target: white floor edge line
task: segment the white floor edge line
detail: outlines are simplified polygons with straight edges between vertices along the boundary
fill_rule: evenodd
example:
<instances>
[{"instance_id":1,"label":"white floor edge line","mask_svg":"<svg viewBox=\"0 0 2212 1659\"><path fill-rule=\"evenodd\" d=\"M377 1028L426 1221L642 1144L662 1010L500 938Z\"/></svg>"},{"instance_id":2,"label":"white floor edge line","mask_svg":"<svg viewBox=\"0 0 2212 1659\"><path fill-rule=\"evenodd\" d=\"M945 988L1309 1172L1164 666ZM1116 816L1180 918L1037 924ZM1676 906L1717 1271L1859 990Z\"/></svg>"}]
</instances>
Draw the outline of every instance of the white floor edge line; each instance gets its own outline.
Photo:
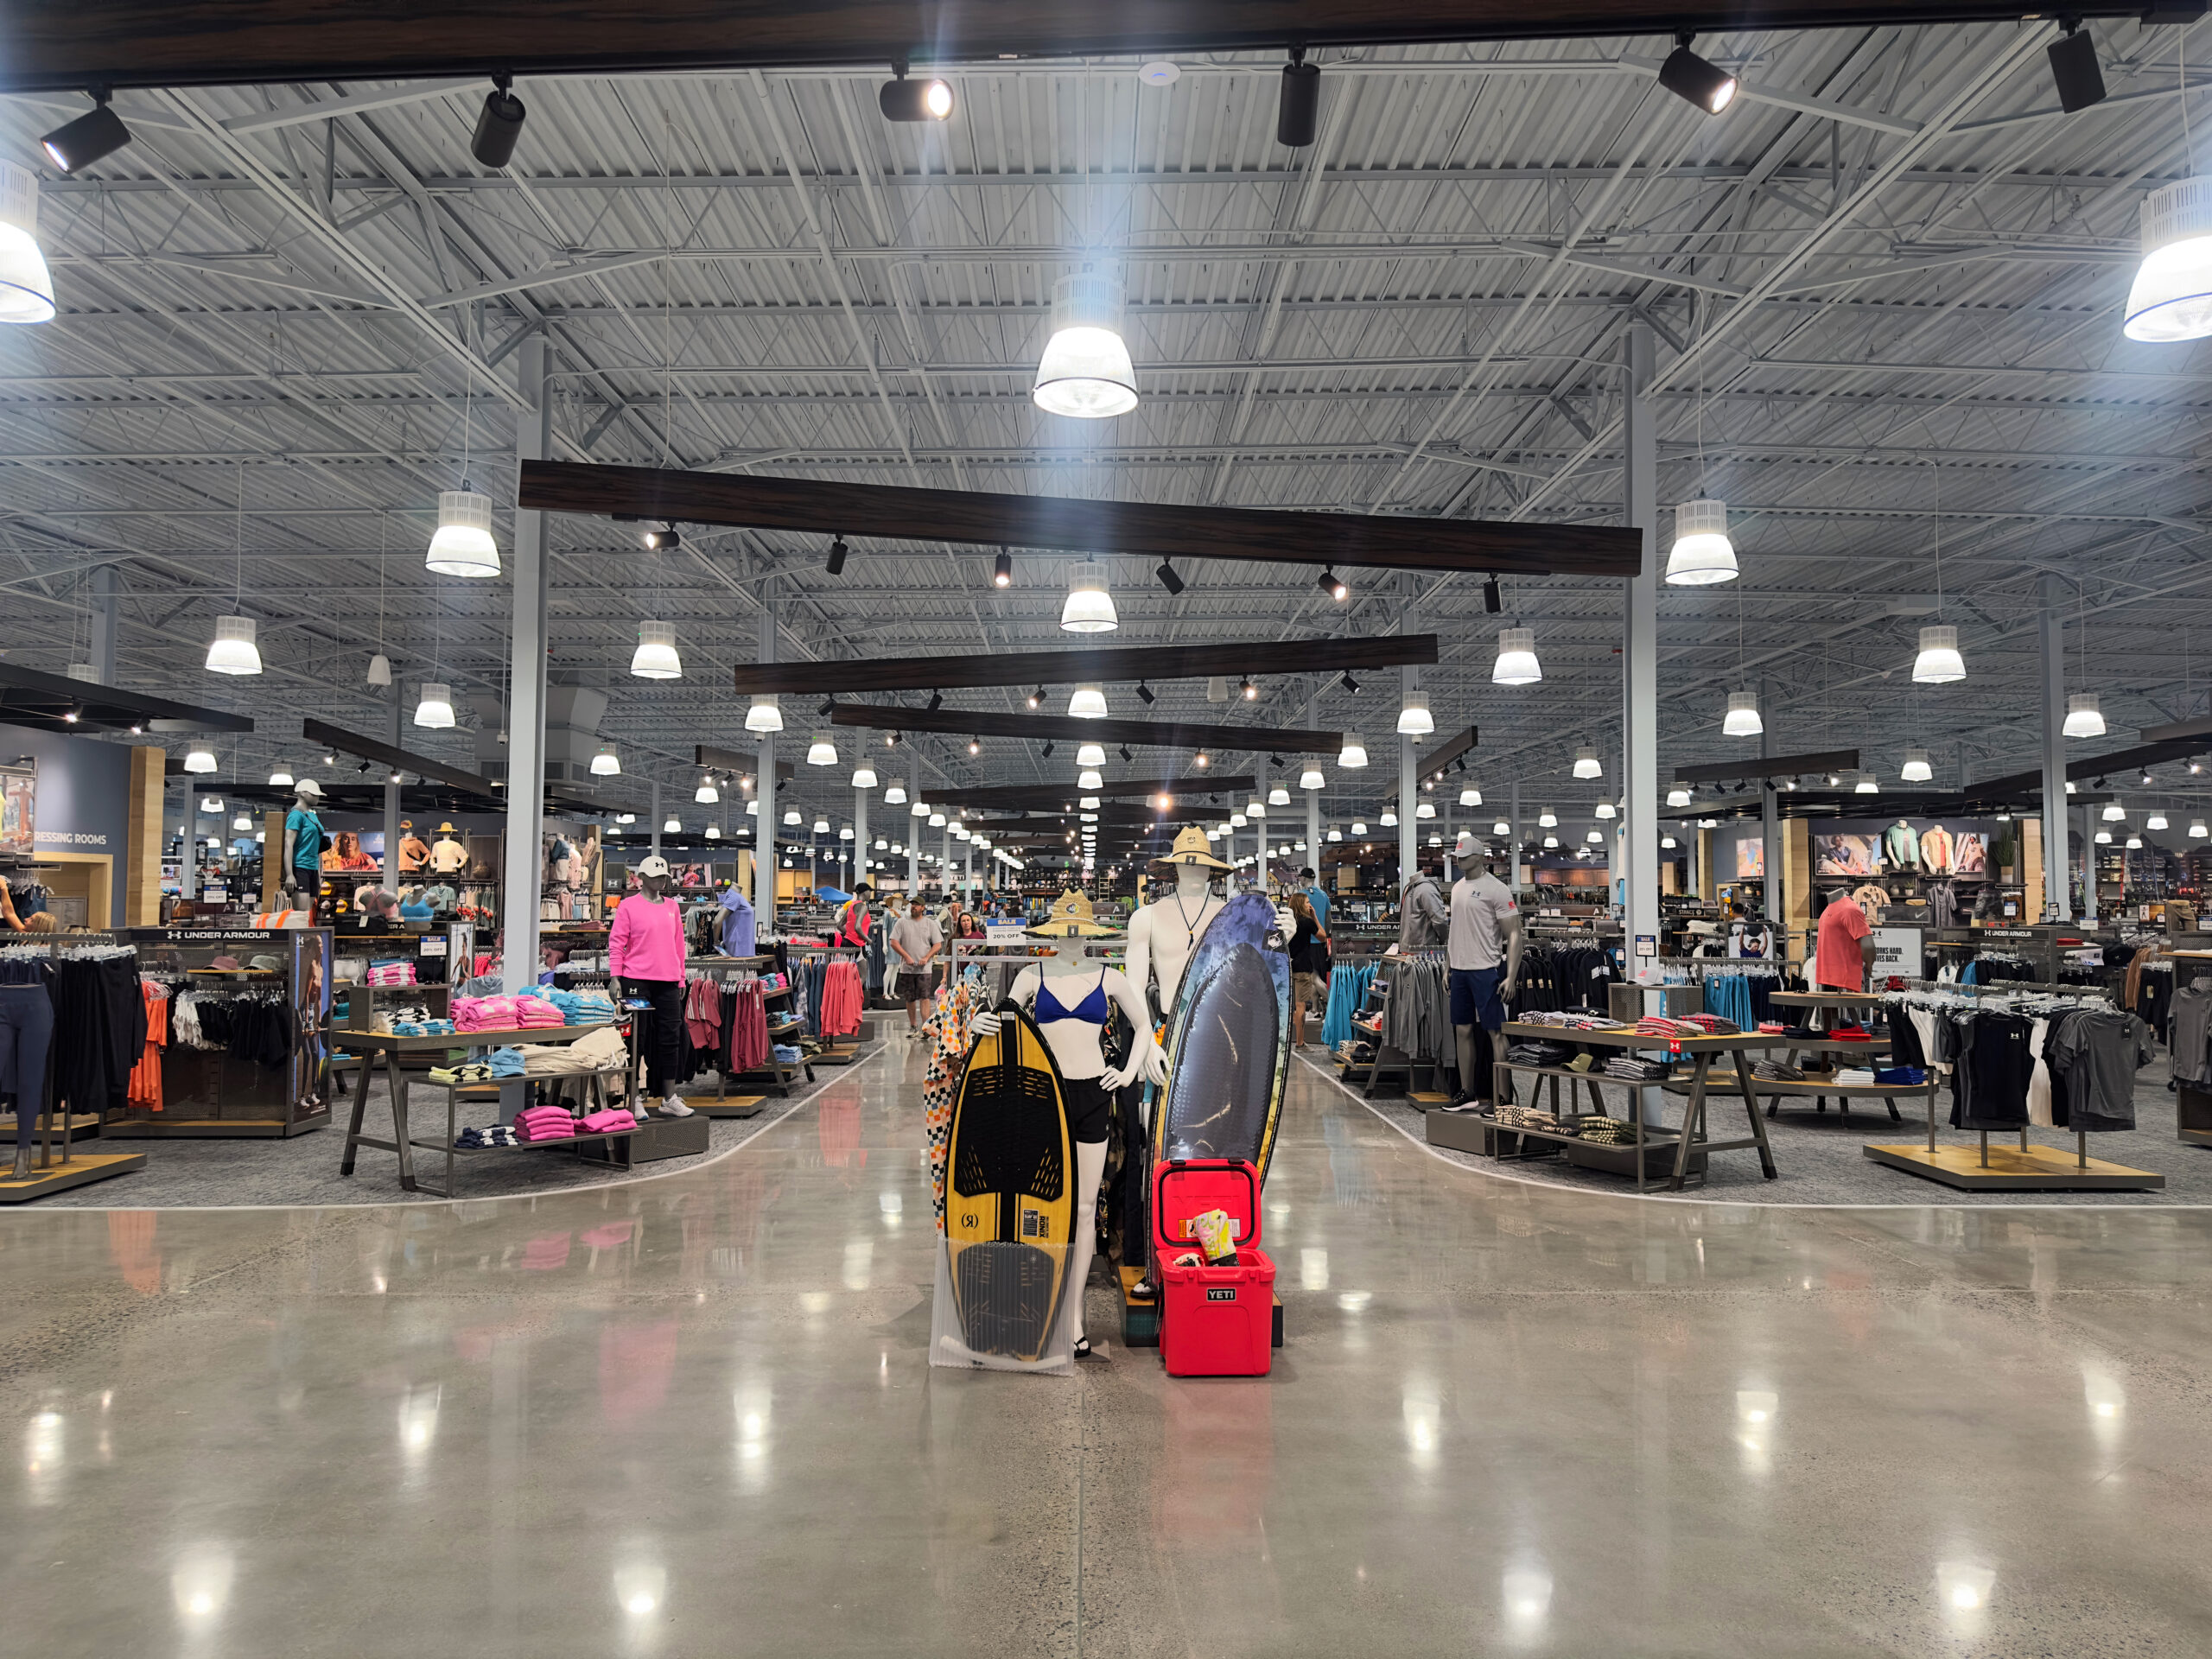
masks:
<instances>
[{"instance_id":1,"label":"white floor edge line","mask_svg":"<svg viewBox=\"0 0 2212 1659\"><path fill-rule=\"evenodd\" d=\"M381 1210L481 1204L528 1203L634 1185L696 1173L734 1156L804 1106L819 1100L837 1084L889 1052L884 1047L847 1068L841 1077L823 1080L800 1098L785 1103L783 1109L727 1149L709 1153L697 1162L652 1173L556 1188L539 1192L456 1198L403 1198L347 1204L128 1205L69 1206L66 1209L40 1211L29 1205L0 1211L0 1225L15 1217L71 1213L100 1214L136 1211L166 1213L230 1213L252 1211L315 1211L336 1215Z\"/></svg>"},{"instance_id":2,"label":"white floor edge line","mask_svg":"<svg viewBox=\"0 0 2212 1659\"><path fill-rule=\"evenodd\" d=\"M1974 1204L1935 1205L1902 1200L1893 1204L1755 1200L1612 1192L1539 1180L1462 1163L1444 1151L1414 1137L1410 1131L1311 1058L1302 1054L1296 1057L1325 1082L1362 1106L1414 1147L1448 1166L1465 1174L1545 1191L1613 1201L1729 1206L1751 1210L1894 1210L1929 1211L1985 1210L1995 1213L2009 1213L2023 1210L2163 1214L2174 1211L2212 1210L2212 1205L2192 1203L2107 1205L2035 1202L1996 1205Z\"/></svg>"}]
</instances>

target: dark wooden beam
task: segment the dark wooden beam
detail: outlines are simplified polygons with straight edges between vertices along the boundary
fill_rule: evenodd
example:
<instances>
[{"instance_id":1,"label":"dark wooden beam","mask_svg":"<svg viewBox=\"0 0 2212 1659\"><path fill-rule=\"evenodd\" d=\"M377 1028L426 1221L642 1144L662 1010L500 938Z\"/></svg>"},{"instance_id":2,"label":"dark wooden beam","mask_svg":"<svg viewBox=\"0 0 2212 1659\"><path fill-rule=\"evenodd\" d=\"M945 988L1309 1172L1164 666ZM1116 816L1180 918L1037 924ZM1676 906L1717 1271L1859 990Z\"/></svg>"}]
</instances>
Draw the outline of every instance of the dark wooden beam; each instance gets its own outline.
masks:
<instances>
[{"instance_id":1,"label":"dark wooden beam","mask_svg":"<svg viewBox=\"0 0 2212 1659\"><path fill-rule=\"evenodd\" d=\"M302 738L334 752L346 753L480 795L497 803L504 800L503 791L492 780L310 717L302 721Z\"/></svg>"},{"instance_id":2,"label":"dark wooden beam","mask_svg":"<svg viewBox=\"0 0 2212 1659\"><path fill-rule=\"evenodd\" d=\"M931 803L955 810L1024 811L1054 810L1086 794L1106 799L1141 797L1156 792L1163 785L1146 782L1125 782L1108 785L1096 790L1080 791L1070 785L1025 785L926 791L925 796Z\"/></svg>"},{"instance_id":3,"label":"dark wooden beam","mask_svg":"<svg viewBox=\"0 0 2212 1659\"><path fill-rule=\"evenodd\" d=\"M2178 736L2165 741L2145 744L2109 753L2068 761L2065 778L2075 782L2141 771L2212 752L2212 732ZM1972 798L2000 797L2029 791L2040 795L2043 776L2040 768L1968 785L1965 792ZM2079 804L2083 799L2078 793L2069 799Z\"/></svg>"},{"instance_id":4,"label":"dark wooden beam","mask_svg":"<svg viewBox=\"0 0 2212 1659\"><path fill-rule=\"evenodd\" d=\"M1478 747L1478 729L1471 725L1463 731L1446 739L1431 753L1417 759L1416 775L1424 779L1439 776L1446 766Z\"/></svg>"},{"instance_id":5,"label":"dark wooden beam","mask_svg":"<svg viewBox=\"0 0 2212 1659\"><path fill-rule=\"evenodd\" d=\"M734 689L739 695L778 694L841 695L899 690L1069 685L1250 675L1260 676L1437 664L1440 641L1433 633L1361 639L1319 638L1286 642L965 655L736 665Z\"/></svg>"},{"instance_id":6,"label":"dark wooden beam","mask_svg":"<svg viewBox=\"0 0 2212 1659\"><path fill-rule=\"evenodd\" d=\"M256 727L250 718L7 664L0 664L0 722L64 734L133 730L156 734L183 732L252 733Z\"/></svg>"},{"instance_id":7,"label":"dark wooden beam","mask_svg":"<svg viewBox=\"0 0 2212 1659\"><path fill-rule=\"evenodd\" d=\"M1086 719L1042 715L1009 715L945 709L936 711L887 705L838 703L831 715L832 725L880 730L911 731L1072 742L1093 741L1107 746L1141 745L1182 749L1280 753L1338 753L1342 734L1298 729L1204 725L1111 719Z\"/></svg>"},{"instance_id":8,"label":"dark wooden beam","mask_svg":"<svg viewBox=\"0 0 2212 1659\"><path fill-rule=\"evenodd\" d=\"M2020 0L1564 0L1535 6L1524 0L1139 0L1113 7L1068 0L823 0L804 7L773 0L11 0L5 11L9 42L0 90L374 80L512 73L523 76L827 64L945 64L1004 56L1160 55L1303 44L1309 48L1670 34L1679 27L1704 33L2010 20L2047 14ZM2140 15L2146 0L2092 0L2068 10L2092 18Z\"/></svg>"},{"instance_id":9,"label":"dark wooden beam","mask_svg":"<svg viewBox=\"0 0 2212 1659\"><path fill-rule=\"evenodd\" d=\"M1859 759L1858 749L1771 757L1746 756L1742 761L1676 769L1675 781L1685 783L1714 782L1791 777L1807 773L1858 770Z\"/></svg>"},{"instance_id":10,"label":"dark wooden beam","mask_svg":"<svg viewBox=\"0 0 2212 1659\"><path fill-rule=\"evenodd\" d=\"M1461 573L1632 577L1640 573L1643 531L1607 526L1499 523L1388 515L1280 512L863 485L837 481L527 461L521 463L518 505L526 509L835 535L1135 556L1149 561L1183 558Z\"/></svg>"}]
</instances>

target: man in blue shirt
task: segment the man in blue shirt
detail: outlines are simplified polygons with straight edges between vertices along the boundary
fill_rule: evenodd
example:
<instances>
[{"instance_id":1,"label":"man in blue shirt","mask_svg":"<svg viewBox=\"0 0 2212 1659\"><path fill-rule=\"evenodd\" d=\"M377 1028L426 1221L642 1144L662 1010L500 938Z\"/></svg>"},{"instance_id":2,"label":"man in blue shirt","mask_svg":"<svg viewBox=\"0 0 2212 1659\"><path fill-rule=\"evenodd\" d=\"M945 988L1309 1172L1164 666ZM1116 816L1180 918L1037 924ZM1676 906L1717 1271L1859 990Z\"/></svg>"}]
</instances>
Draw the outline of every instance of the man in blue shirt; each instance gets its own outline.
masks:
<instances>
[{"instance_id":1,"label":"man in blue shirt","mask_svg":"<svg viewBox=\"0 0 2212 1659\"><path fill-rule=\"evenodd\" d=\"M1306 893L1314 911L1320 931L1325 932L1328 927L1330 902L1326 889L1319 882L1317 870L1309 867L1300 870L1300 878L1306 884Z\"/></svg>"}]
</instances>

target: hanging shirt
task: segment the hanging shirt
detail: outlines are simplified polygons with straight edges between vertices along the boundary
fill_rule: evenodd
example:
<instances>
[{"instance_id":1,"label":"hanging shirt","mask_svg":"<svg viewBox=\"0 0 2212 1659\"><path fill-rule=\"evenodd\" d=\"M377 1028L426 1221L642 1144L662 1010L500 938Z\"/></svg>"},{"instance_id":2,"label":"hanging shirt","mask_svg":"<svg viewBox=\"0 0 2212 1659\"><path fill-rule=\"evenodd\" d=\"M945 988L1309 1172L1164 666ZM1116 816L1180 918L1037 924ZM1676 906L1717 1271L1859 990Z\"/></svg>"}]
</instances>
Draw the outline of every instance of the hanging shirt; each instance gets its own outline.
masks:
<instances>
[{"instance_id":1,"label":"hanging shirt","mask_svg":"<svg viewBox=\"0 0 2212 1659\"><path fill-rule=\"evenodd\" d=\"M440 874L451 874L461 871L468 862L467 854L461 843L449 837L445 837L437 842L430 850L429 860L431 868Z\"/></svg>"},{"instance_id":2,"label":"hanging shirt","mask_svg":"<svg viewBox=\"0 0 2212 1659\"><path fill-rule=\"evenodd\" d=\"M1494 969L1504 960L1509 920L1517 913L1517 906L1510 890L1495 875L1486 874L1461 879L1452 889L1448 938L1448 966L1455 969Z\"/></svg>"},{"instance_id":3,"label":"hanging shirt","mask_svg":"<svg viewBox=\"0 0 2212 1659\"><path fill-rule=\"evenodd\" d=\"M287 813L285 828L288 835L296 837L293 862L296 868L320 871L321 853L326 844L327 836L318 816L314 810L296 805Z\"/></svg>"},{"instance_id":4,"label":"hanging shirt","mask_svg":"<svg viewBox=\"0 0 2212 1659\"><path fill-rule=\"evenodd\" d=\"M1815 978L1820 988L1856 991L1865 989L1865 967L1859 944L1872 931L1863 910L1847 897L1825 908L1819 921Z\"/></svg>"},{"instance_id":5,"label":"hanging shirt","mask_svg":"<svg viewBox=\"0 0 2212 1659\"><path fill-rule=\"evenodd\" d=\"M608 941L609 969L615 976L625 978L675 982L683 979L685 952L678 904L672 899L654 899L641 893L626 897L618 907Z\"/></svg>"},{"instance_id":6,"label":"hanging shirt","mask_svg":"<svg viewBox=\"0 0 2212 1659\"><path fill-rule=\"evenodd\" d=\"M721 938L721 947L725 954L734 957L749 957L756 954L756 929L754 912L751 904L734 885L724 891L721 903L725 914Z\"/></svg>"}]
</instances>

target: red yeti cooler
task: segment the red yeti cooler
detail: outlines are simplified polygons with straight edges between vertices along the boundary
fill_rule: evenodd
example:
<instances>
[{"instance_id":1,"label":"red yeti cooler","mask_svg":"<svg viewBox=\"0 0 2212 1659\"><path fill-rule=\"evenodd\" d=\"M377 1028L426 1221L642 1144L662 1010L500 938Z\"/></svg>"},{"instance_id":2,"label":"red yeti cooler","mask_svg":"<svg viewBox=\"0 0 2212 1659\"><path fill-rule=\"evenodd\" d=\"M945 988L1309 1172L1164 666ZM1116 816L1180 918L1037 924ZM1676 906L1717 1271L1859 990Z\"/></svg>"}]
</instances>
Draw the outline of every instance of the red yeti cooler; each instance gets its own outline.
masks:
<instances>
[{"instance_id":1,"label":"red yeti cooler","mask_svg":"<svg viewBox=\"0 0 2212 1659\"><path fill-rule=\"evenodd\" d=\"M1257 1376L1271 1370L1274 1264L1256 1245L1261 1229L1261 1187L1255 1169L1240 1159L1170 1161L1155 1169L1153 1200L1155 1271L1161 1292L1160 1347L1167 1373L1177 1376ZM1229 1214L1236 1246L1237 1266L1175 1265L1178 1256L1205 1253L1191 1224L1191 1217L1217 1208Z\"/></svg>"}]
</instances>

